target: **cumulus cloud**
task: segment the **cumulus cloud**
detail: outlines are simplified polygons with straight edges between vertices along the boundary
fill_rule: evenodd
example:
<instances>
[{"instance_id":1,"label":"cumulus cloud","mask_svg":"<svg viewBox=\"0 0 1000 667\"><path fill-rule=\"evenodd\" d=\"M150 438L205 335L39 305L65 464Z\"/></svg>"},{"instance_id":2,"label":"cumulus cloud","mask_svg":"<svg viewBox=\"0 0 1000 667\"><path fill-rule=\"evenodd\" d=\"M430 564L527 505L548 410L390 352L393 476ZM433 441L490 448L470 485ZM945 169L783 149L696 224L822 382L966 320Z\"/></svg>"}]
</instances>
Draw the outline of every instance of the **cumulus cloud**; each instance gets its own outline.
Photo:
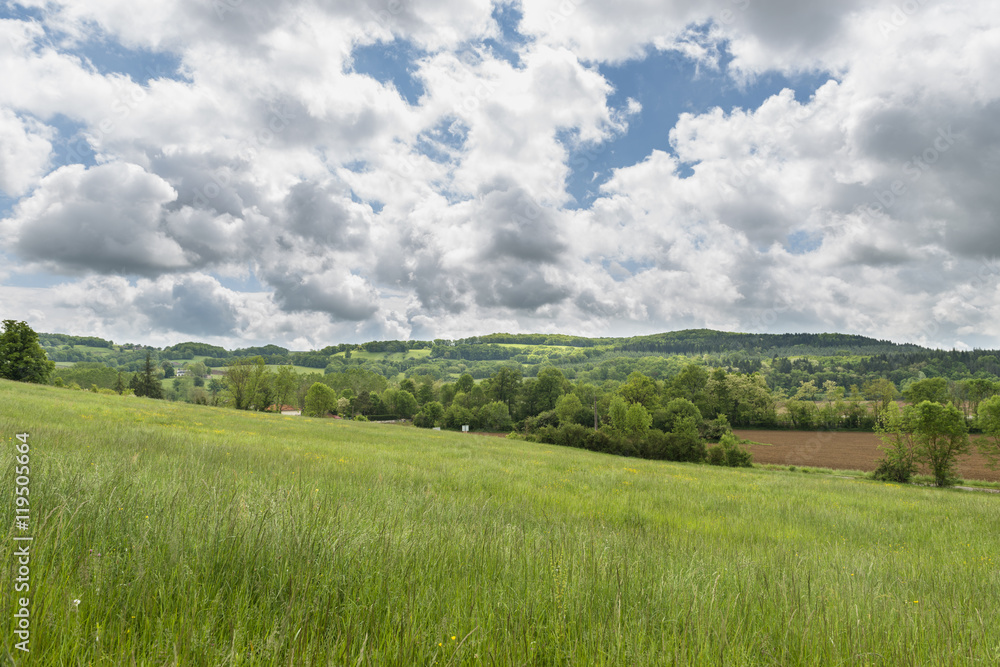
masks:
<instances>
[{"instance_id":1,"label":"cumulus cloud","mask_svg":"<svg viewBox=\"0 0 1000 667\"><path fill-rule=\"evenodd\" d=\"M40 179L48 167L52 148L51 141L54 134L52 129L32 119L22 119L8 109L0 108L0 191L15 197L22 195Z\"/></svg>"},{"instance_id":2,"label":"cumulus cloud","mask_svg":"<svg viewBox=\"0 0 1000 667\"><path fill-rule=\"evenodd\" d=\"M134 165L113 163L88 169L79 164L63 167L44 178L35 192L17 206L14 218L3 224L12 241L13 248L26 260L49 264L74 272L92 270L104 273L147 273L181 268L187 265L183 248L160 229L162 206L177 196L166 182Z\"/></svg>"},{"instance_id":3,"label":"cumulus cloud","mask_svg":"<svg viewBox=\"0 0 1000 667\"><path fill-rule=\"evenodd\" d=\"M16 200L0 224L14 271L42 270L75 278L60 289L86 304L74 320L64 302L50 305L64 320L106 332L115 318L135 318L134 332L164 330L223 339L247 336L308 343L300 329L342 338L465 335L492 329L624 334L692 326L761 330L840 330L940 344L974 341L997 317L995 256L999 253L1000 83L992 70L1000 55L1000 17L991 2L941 3L692 0L603 3L549 0L528 3L299 0L276 7L261 0L213 3L167 0L138 13L124 0L87 2L21 0L42 18L0 20L0 65L8 75L0 92L0 189ZM604 64L642 61L652 49L684 54L696 80L698 68L713 68L741 87L774 73L807 72L827 82L810 95L788 89L745 108L700 109L667 119L620 92ZM575 151L628 136L635 117L670 139L602 181L596 200L576 208L567 186ZM102 41L170 57L180 68L142 81L95 66L78 46ZM384 49L399 58L380 79L355 70L358 46ZM246 294L223 287L216 276L252 272L265 291ZM404 70L424 91L416 101L403 99L392 79ZM521 11L517 26L497 25L498 8ZM60 142L70 141L66 166L54 160Z\"/></svg>"}]
</instances>

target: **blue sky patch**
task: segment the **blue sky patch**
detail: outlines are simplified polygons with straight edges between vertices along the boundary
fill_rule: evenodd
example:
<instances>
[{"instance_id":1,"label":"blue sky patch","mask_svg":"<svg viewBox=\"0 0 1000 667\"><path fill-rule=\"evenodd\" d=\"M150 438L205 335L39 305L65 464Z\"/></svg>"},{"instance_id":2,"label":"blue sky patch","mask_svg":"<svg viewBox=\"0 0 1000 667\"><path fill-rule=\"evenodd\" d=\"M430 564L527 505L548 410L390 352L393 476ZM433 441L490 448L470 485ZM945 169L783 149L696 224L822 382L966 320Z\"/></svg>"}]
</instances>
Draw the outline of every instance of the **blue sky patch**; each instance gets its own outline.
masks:
<instances>
[{"instance_id":1,"label":"blue sky patch","mask_svg":"<svg viewBox=\"0 0 1000 667\"><path fill-rule=\"evenodd\" d=\"M630 117L628 131L601 145L581 147L570 151L569 165L572 171L567 184L569 193L577 200L570 208L582 208L590 205L599 194L599 187L611 176L611 170L640 163L655 149L673 154L668 135L682 113L702 114L718 106L728 113L734 108L756 109L768 98L787 88L794 90L798 101L807 101L814 92L832 77L826 72L790 77L775 73L764 74L743 88L727 72L732 56L725 52L718 72L707 68L678 52L649 49L645 58L616 65L599 65L598 70L616 89L607 99L610 107L624 110L630 97L642 105L642 112ZM693 174L692 165L682 165L678 175L683 178Z\"/></svg>"},{"instance_id":2,"label":"blue sky patch","mask_svg":"<svg viewBox=\"0 0 1000 667\"><path fill-rule=\"evenodd\" d=\"M521 61L518 49L526 44L528 40L518 29L523 13L517 5L496 5L491 16L500 28L501 36L499 40L491 38L484 40L484 45L488 47L495 56L505 60L515 67L520 67Z\"/></svg>"},{"instance_id":3,"label":"blue sky patch","mask_svg":"<svg viewBox=\"0 0 1000 667\"><path fill-rule=\"evenodd\" d=\"M392 84L407 103L415 106L425 91L423 83L414 75L417 68L416 62L425 54L409 42L398 40L390 43L378 42L368 45L356 46L350 55L353 61L352 71L369 76L385 85Z\"/></svg>"},{"instance_id":4,"label":"blue sky patch","mask_svg":"<svg viewBox=\"0 0 1000 667\"><path fill-rule=\"evenodd\" d=\"M816 233L812 233L802 230L791 233L787 237L785 247L791 254L798 255L802 255L819 249L823 241L823 235Z\"/></svg>"}]
</instances>

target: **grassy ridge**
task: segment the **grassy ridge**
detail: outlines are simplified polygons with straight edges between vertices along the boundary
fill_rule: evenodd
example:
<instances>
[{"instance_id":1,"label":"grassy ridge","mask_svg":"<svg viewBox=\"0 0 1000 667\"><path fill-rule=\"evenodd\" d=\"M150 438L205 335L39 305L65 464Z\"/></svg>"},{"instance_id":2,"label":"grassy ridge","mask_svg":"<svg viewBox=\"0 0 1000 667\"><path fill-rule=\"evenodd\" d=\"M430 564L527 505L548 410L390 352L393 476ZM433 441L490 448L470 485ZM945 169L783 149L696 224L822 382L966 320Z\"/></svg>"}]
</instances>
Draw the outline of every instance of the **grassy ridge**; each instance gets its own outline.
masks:
<instances>
[{"instance_id":1,"label":"grassy ridge","mask_svg":"<svg viewBox=\"0 0 1000 667\"><path fill-rule=\"evenodd\" d=\"M131 663L152 665L501 664L996 664L1000 659L1000 548L1000 498L991 495L901 487L753 470L741 471L624 459L534 444L393 426L275 416L0 382L0 435L32 434L32 660L13 655L18 664L67 665ZM13 653L14 595L5 582L0 604L4 648ZM14 491L13 451L4 448L0 493L8 507ZM13 581L13 528L0 543L6 578Z\"/></svg>"}]
</instances>

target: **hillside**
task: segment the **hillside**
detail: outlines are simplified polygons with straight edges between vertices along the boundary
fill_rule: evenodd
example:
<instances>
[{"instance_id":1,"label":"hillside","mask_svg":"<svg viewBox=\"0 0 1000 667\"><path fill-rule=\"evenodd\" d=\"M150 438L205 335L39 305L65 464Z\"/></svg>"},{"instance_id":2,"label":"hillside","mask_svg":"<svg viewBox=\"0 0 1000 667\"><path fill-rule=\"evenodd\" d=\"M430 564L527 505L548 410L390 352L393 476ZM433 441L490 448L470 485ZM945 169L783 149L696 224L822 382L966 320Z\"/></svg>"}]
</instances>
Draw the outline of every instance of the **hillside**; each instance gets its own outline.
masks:
<instances>
[{"instance_id":1,"label":"hillside","mask_svg":"<svg viewBox=\"0 0 1000 667\"><path fill-rule=\"evenodd\" d=\"M997 497L798 474L652 462L529 443L396 426L289 417L0 382L0 431L5 441L0 496L13 498L15 433L27 432L30 445L31 664L349 665L476 664L996 664L1000 658L1000 629L991 620L1000 612L1000 516ZM6 646L12 653L14 595L0 596ZM0 543L0 560L12 564L15 544L9 537Z\"/></svg>"},{"instance_id":2,"label":"hillside","mask_svg":"<svg viewBox=\"0 0 1000 667\"><path fill-rule=\"evenodd\" d=\"M744 373L761 373L770 389L793 394L803 382L813 381L819 388L829 381L849 390L886 377L899 388L922 378L943 377L951 381L978 379L1000 381L1000 352L987 350L943 351L844 334L746 334L698 329L631 338L591 338L546 334L493 334L457 340L411 341L373 341L362 344L339 344L312 351L292 351L274 344L230 350L202 343L187 342L160 349L99 339L42 333L39 338L50 359L57 361L63 381L85 387L113 388L119 372L129 373L140 370L148 353L158 366L184 369L195 363L217 372L236 359L260 356L271 366L291 366L299 375L342 373L358 367L397 383L409 377L418 382L454 381L467 372L478 381L492 376L505 366L516 366L526 378L537 377L544 368L554 365L568 380L598 385L607 381L622 382L636 370L659 381L674 378L690 363ZM168 397L191 396L191 386L165 386Z\"/></svg>"}]
</instances>

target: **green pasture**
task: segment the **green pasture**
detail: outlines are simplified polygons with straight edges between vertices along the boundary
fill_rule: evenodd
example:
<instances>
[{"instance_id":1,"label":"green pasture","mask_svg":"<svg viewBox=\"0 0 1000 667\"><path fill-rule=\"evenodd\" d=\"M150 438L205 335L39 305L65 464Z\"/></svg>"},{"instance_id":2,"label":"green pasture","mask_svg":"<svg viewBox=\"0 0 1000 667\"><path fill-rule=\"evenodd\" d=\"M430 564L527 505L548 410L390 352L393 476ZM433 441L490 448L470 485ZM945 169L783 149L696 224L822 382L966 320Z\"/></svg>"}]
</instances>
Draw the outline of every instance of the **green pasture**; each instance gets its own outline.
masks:
<instances>
[{"instance_id":1,"label":"green pasture","mask_svg":"<svg viewBox=\"0 0 1000 667\"><path fill-rule=\"evenodd\" d=\"M16 433L30 433L31 654L14 650L15 593L7 582L0 597L0 631L6 664L26 665L992 665L1000 662L1000 495L892 485L760 469L739 470L636 460L538 444L397 426L289 417L0 382L0 496L13 505ZM9 583L17 571L13 525L0 542L0 560Z\"/></svg>"}]
</instances>

